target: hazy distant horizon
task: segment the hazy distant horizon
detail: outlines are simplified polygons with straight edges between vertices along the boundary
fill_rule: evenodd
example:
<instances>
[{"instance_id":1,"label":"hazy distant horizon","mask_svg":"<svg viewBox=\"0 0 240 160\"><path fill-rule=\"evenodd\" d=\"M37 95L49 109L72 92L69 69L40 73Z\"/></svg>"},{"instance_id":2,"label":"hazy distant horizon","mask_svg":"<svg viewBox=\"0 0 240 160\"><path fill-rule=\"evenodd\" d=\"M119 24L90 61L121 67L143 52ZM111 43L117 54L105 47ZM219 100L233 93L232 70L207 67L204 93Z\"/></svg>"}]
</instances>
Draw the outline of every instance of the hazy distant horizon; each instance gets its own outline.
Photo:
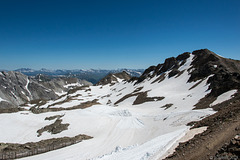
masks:
<instances>
[{"instance_id":1,"label":"hazy distant horizon","mask_svg":"<svg viewBox=\"0 0 240 160\"><path fill-rule=\"evenodd\" d=\"M63 70L72 70L70 71L77 70L75 71L80 70L86 71L95 70L122 70L126 69L133 70L144 70L148 68L124 68L108 69L97 68L81 69L82 68L76 69L60 69L62 68L58 69L60 68L55 69L41 68L37 69L29 68L21 67L23 68L10 69L12 70L4 69L0 68L0 71L5 71L3 70L8 71L13 71L23 69L30 69L35 71L39 71L45 69L50 71Z\"/></svg>"}]
</instances>

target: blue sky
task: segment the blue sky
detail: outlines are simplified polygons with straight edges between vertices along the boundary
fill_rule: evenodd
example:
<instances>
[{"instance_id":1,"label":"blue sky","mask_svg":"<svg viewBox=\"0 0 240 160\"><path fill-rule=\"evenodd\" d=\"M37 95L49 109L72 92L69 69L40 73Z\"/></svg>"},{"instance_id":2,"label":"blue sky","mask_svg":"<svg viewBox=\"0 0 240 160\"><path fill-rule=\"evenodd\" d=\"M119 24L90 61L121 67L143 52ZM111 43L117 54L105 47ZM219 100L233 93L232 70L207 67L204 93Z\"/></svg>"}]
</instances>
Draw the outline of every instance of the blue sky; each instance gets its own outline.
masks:
<instances>
[{"instance_id":1,"label":"blue sky","mask_svg":"<svg viewBox=\"0 0 240 160\"><path fill-rule=\"evenodd\" d=\"M38 69L42 68L55 69L88 69L92 68L96 69L141 68L145 69L151 65L156 65L163 62L165 58L177 55L187 51L191 52L198 49L207 48L218 54L228 58L236 59L240 59L240 0L121 0L45 0L0 0L0 54L1 58L0 69L4 69L13 70L19 68L29 68Z\"/></svg>"}]
</instances>

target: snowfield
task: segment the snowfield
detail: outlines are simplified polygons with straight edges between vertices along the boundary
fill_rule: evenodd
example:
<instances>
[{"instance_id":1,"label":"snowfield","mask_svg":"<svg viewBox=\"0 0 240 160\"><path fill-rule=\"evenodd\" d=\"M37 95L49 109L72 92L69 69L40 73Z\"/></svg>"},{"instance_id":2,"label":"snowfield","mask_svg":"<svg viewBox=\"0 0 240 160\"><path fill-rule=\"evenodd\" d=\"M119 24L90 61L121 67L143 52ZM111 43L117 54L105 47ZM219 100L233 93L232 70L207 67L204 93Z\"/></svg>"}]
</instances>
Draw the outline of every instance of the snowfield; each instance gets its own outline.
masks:
<instances>
[{"instance_id":1,"label":"snowfield","mask_svg":"<svg viewBox=\"0 0 240 160\"><path fill-rule=\"evenodd\" d=\"M146 80L136 85L119 80L113 85L95 86L91 86L84 90L79 90L72 94L66 95L55 101L50 101L38 108L46 108L50 105L59 102L49 108L66 108L81 104L81 103L97 99L100 104L84 109L67 110L55 112L49 112L38 114L34 114L29 111L20 112L8 114L0 114L0 142L16 143L37 142L44 139L55 138L67 136L71 137L80 134L85 134L93 137L92 139L83 141L79 143L60 149L30 157L22 158L27 159L41 160L44 159L52 160L59 159L66 159L71 160L75 159L82 160L90 159L97 160L111 160L115 159L134 160L153 160L158 159L164 156L178 144L180 139L190 132L190 126L186 125L188 122L200 120L207 116L216 113L211 108L198 110L192 110L197 102L207 94L209 93L207 81L209 77L203 80L190 83L186 83L190 76L187 70L192 62L193 54L179 70L184 74L168 78L168 71L164 80L160 82L154 82L158 77ZM45 118L55 115L63 115L61 122L70 124L68 129L56 134L45 132L39 137L37 131L41 128L54 122L55 121L44 120ZM165 97L161 100L156 100L134 105L133 104L137 96L131 96L117 104L113 104L126 95L133 93L139 93L146 92L148 97ZM222 102L223 98L220 96L213 104ZM73 97L70 101L64 102L67 97ZM230 91L227 95L231 96L236 91ZM168 108L162 107L168 104L171 104Z\"/></svg>"}]
</instances>

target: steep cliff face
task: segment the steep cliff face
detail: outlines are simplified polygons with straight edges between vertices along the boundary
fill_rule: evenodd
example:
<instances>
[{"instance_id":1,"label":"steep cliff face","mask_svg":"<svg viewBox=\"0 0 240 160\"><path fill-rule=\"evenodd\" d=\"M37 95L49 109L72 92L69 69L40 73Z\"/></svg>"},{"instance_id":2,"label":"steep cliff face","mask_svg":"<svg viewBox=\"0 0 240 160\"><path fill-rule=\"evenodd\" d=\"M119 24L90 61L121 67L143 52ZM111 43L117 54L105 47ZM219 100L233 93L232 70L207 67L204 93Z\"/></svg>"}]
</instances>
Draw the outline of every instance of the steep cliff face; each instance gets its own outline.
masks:
<instances>
[{"instance_id":1,"label":"steep cliff face","mask_svg":"<svg viewBox=\"0 0 240 160\"><path fill-rule=\"evenodd\" d=\"M196 81L200 79L203 79L211 75L213 76L207 82L211 84L210 85L209 89L212 89L211 96L217 96L231 89L240 89L240 62L239 60L235 60L224 58L206 49L201 49L203 50L198 50L193 52L192 54L195 55L194 59L192 63L192 68L191 77L189 78L189 82Z\"/></svg>"},{"instance_id":2,"label":"steep cliff face","mask_svg":"<svg viewBox=\"0 0 240 160\"><path fill-rule=\"evenodd\" d=\"M151 66L147 69L144 72L139 78L133 78L132 80L136 80L137 79L137 82L135 83L139 83L143 81L148 78L153 78L154 76L158 76L166 72L167 71L171 70L171 71L168 76L169 78L174 76L180 73L180 71L178 69L179 67L184 65L186 61L190 56L190 53L188 52L186 52L182 54L176 57L177 58L173 57L167 58L163 64L159 64L156 66Z\"/></svg>"}]
</instances>

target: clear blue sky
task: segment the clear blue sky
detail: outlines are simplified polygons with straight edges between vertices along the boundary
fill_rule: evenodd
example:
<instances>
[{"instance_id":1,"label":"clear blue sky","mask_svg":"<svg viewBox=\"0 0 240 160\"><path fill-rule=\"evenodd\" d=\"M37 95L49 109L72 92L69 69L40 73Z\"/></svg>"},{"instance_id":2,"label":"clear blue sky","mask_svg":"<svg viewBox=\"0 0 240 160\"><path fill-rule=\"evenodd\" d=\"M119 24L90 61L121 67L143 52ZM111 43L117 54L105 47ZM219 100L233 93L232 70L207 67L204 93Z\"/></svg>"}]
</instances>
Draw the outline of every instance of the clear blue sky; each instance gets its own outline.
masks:
<instances>
[{"instance_id":1,"label":"clear blue sky","mask_svg":"<svg viewBox=\"0 0 240 160\"><path fill-rule=\"evenodd\" d=\"M96 69L139 68L146 68L152 65L156 65L163 62L165 58L177 55L186 51L191 51L203 48L207 48L227 58L240 59L240 0L0 0L0 69L6 69L11 70L24 67L36 69L44 68L53 69L87 69L92 68Z\"/></svg>"}]
</instances>

